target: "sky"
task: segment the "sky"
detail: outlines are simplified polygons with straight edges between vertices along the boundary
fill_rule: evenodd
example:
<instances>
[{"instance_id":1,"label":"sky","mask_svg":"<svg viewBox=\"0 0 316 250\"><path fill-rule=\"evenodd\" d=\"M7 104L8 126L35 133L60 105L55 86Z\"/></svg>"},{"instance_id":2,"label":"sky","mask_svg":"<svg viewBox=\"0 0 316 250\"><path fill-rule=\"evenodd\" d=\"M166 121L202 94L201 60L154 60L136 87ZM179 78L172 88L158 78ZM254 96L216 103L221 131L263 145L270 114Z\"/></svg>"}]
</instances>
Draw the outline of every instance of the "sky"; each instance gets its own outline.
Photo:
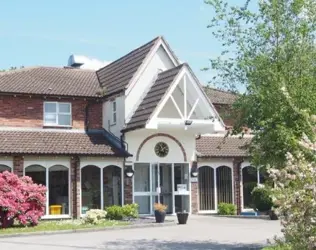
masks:
<instances>
[{"instance_id":1,"label":"sky","mask_svg":"<svg viewBox=\"0 0 316 250\"><path fill-rule=\"evenodd\" d=\"M213 37L207 26L212 17L212 9L201 0L133 0L92 0L88 1L80 0L55 0L51 1L35 0L7 0L1 2L0 13L0 69L5 69L15 66L66 66L68 59L71 54L83 55L105 61L113 61L141 45L160 35L164 36L174 52L182 62L187 62L191 67L202 83L207 83L212 77L212 72L202 72L201 69L209 66L209 58L217 56L222 49L220 45ZM242 0L230 0L234 2L245 2Z\"/></svg>"}]
</instances>

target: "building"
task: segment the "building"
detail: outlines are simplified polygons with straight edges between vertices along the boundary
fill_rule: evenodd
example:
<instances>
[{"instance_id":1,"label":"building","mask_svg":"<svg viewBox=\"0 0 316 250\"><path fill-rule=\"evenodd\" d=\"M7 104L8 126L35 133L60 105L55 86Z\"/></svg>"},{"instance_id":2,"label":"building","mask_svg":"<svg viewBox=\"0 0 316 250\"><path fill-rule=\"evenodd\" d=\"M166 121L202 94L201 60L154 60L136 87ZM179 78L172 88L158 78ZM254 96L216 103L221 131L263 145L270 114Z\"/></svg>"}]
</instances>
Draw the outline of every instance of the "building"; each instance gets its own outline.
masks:
<instances>
[{"instance_id":1,"label":"building","mask_svg":"<svg viewBox=\"0 0 316 250\"><path fill-rule=\"evenodd\" d=\"M249 142L250 138L229 137L223 142L226 126L219 113L223 113L236 97L232 94L208 88L203 88L187 63L181 64L163 37L158 37L153 40L97 70L92 70L82 67L83 62L71 57L70 66L61 68L49 67L35 67L0 73L0 171L9 170L20 176L28 175L37 183L45 184L48 188L45 218L81 217L88 209L97 208L101 209L114 204L139 203L141 214L153 214L153 202L159 201L168 205L168 213L186 210L191 213L206 212L216 212L218 202L228 202L236 204L240 213L248 199L242 198L244 192L249 193L243 186L244 182L258 182L259 172L251 175L244 169L249 166L246 151L241 147ZM61 215L52 215L49 209L53 205L61 205ZM244 171L248 177L242 180ZM199 177L194 177L197 171Z\"/></svg>"}]
</instances>

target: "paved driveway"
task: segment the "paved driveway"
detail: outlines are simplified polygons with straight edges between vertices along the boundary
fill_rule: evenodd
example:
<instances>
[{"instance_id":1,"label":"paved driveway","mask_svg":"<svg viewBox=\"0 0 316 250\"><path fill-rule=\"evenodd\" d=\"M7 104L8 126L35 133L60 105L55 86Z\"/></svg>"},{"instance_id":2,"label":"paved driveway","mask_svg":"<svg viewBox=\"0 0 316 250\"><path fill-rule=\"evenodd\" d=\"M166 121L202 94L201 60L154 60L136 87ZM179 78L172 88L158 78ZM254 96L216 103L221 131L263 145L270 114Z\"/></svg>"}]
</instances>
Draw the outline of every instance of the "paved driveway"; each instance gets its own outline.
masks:
<instances>
[{"instance_id":1,"label":"paved driveway","mask_svg":"<svg viewBox=\"0 0 316 250\"><path fill-rule=\"evenodd\" d=\"M163 250L167 249L176 250L187 250L212 249L216 250L235 249L261 249L261 246L265 244L268 238L272 239L274 235L280 234L280 222L276 221L249 219L239 219L221 218L206 216L191 216L187 225L169 226L165 227L129 229L99 232L85 233L77 233L58 235L50 235L9 238L0 238L0 250L43 250L73 250L116 249L141 250L156 249Z\"/></svg>"}]
</instances>

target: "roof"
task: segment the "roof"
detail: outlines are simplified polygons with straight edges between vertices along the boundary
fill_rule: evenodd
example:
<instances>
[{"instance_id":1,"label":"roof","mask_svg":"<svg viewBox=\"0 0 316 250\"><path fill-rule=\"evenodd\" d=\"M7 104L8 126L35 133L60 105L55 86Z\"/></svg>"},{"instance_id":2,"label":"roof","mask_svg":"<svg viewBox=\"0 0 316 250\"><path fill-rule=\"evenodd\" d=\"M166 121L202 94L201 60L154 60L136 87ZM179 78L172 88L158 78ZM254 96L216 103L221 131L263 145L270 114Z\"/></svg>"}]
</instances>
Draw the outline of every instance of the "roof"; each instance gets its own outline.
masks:
<instances>
[{"instance_id":1,"label":"roof","mask_svg":"<svg viewBox=\"0 0 316 250\"><path fill-rule=\"evenodd\" d=\"M248 156L247 150L247 146L251 141L251 137L247 136L242 138L235 136L229 136L225 138L224 136L202 136L201 138L196 140L196 150L198 151L199 157L203 158L210 157L237 157Z\"/></svg>"},{"instance_id":2,"label":"roof","mask_svg":"<svg viewBox=\"0 0 316 250\"><path fill-rule=\"evenodd\" d=\"M181 64L181 65L165 71L159 73L155 82L146 95L128 123L124 131L132 130L138 128L144 128L149 120L153 112L158 105L180 71L185 64Z\"/></svg>"},{"instance_id":3,"label":"roof","mask_svg":"<svg viewBox=\"0 0 316 250\"><path fill-rule=\"evenodd\" d=\"M129 153L113 144L107 134L103 130L99 130L88 132L77 132L68 131L70 132L51 130L4 130L0 132L1 141L0 146L0 154L42 154L49 155L47 154L60 155L78 155L123 156Z\"/></svg>"},{"instance_id":4,"label":"roof","mask_svg":"<svg viewBox=\"0 0 316 250\"><path fill-rule=\"evenodd\" d=\"M104 88L107 95L110 95L123 90L126 88L139 68L142 64L149 53L159 39L161 37L158 37L138 48L134 50L122 57L106 66L100 69L96 72L101 86Z\"/></svg>"},{"instance_id":5,"label":"roof","mask_svg":"<svg viewBox=\"0 0 316 250\"><path fill-rule=\"evenodd\" d=\"M205 92L208 97L213 104L233 104L236 100L238 96L237 95L237 94L227 91L225 91L205 86L204 89Z\"/></svg>"},{"instance_id":6,"label":"roof","mask_svg":"<svg viewBox=\"0 0 316 250\"><path fill-rule=\"evenodd\" d=\"M96 97L99 90L100 90L98 80L95 71L86 70L70 68L42 67L35 67L31 68L25 68L17 70L2 72L0 74L0 93L2 92L20 94L56 95L61 96L71 96L92 97Z\"/></svg>"}]
</instances>

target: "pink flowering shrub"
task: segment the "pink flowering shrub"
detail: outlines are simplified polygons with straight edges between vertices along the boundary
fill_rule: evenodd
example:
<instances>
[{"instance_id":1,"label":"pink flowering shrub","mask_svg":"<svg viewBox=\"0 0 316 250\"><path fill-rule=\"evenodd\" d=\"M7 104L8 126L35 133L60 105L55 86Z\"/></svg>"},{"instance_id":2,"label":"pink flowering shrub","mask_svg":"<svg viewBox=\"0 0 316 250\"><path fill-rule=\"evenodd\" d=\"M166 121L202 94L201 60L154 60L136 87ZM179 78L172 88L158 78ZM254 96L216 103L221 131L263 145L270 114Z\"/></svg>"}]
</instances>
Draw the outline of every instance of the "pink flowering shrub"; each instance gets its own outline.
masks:
<instances>
[{"instance_id":1,"label":"pink flowering shrub","mask_svg":"<svg viewBox=\"0 0 316 250\"><path fill-rule=\"evenodd\" d=\"M25 176L21 178L14 174L7 171L0 173L0 226L3 228L9 227L12 223L14 219L18 220L22 225L28 225L26 224L37 225L39 220L44 214L46 201L46 187L42 185L35 184L30 177Z\"/></svg>"}]
</instances>

